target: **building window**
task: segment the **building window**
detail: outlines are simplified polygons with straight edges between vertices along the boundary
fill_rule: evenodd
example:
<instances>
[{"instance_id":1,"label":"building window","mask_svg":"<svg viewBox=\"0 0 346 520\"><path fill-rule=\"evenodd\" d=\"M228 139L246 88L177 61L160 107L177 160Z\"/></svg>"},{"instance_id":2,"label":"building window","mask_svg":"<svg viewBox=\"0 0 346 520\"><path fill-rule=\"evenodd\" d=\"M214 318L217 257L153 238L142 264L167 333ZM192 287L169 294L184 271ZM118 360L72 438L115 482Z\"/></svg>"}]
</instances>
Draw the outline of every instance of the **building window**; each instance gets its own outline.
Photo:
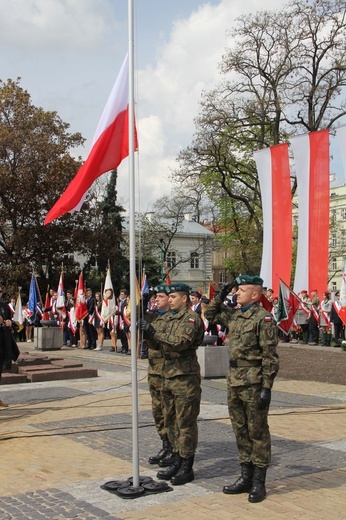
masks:
<instances>
[{"instance_id":1,"label":"building window","mask_svg":"<svg viewBox=\"0 0 346 520\"><path fill-rule=\"evenodd\" d=\"M332 235L332 242L331 246L334 247L338 246L337 245L337 239L336 235Z\"/></svg>"},{"instance_id":2,"label":"building window","mask_svg":"<svg viewBox=\"0 0 346 520\"><path fill-rule=\"evenodd\" d=\"M338 259L334 258L332 260L332 268L333 270L337 270L337 260Z\"/></svg>"},{"instance_id":3,"label":"building window","mask_svg":"<svg viewBox=\"0 0 346 520\"><path fill-rule=\"evenodd\" d=\"M341 216L342 220L346 220L346 208L342 208L341 211Z\"/></svg>"},{"instance_id":4,"label":"building window","mask_svg":"<svg viewBox=\"0 0 346 520\"><path fill-rule=\"evenodd\" d=\"M332 291L336 291L337 290L337 286L336 282L332 282Z\"/></svg>"},{"instance_id":5,"label":"building window","mask_svg":"<svg viewBox=\"0 0 346 520\"><path fill-rule=\"evenodd\" d=\"M336 218L337 214L336 209L332 209L331 212L331 218L334 223L336 220Z\"/></svg>"},{"instance_id":6,"label":"building window","mask_svg":"<svg viewBox=\"0 0 346 520\"><path fill-rule=\"evenodd\" d=\"M171 251L166 253L166 260L167 268L170 269L174 268L176 266L177 262L176 257L176 253Z\"/></svg>"},{"instance_id":7,"label":"building window","mask_svg":"<svg viewBox=\"0 0 346 520\"><path fill-rule=\"evenodd\" d=\"M226 282L226 273L224 271L220 271L219 274L219 283L223 284L224 283Z\"/></svg>"},{"instance_id":8,"label":"building window","mask_svg":"<svg viewBox=\"0 0 346 520\"><path fill-rule=\"evenodd\" d=\"M190 264L192 269L198 269L199 267L199 257L198 253L194 252L195 253L191 253L190 260Z\"/></svg>"}]
</instances>

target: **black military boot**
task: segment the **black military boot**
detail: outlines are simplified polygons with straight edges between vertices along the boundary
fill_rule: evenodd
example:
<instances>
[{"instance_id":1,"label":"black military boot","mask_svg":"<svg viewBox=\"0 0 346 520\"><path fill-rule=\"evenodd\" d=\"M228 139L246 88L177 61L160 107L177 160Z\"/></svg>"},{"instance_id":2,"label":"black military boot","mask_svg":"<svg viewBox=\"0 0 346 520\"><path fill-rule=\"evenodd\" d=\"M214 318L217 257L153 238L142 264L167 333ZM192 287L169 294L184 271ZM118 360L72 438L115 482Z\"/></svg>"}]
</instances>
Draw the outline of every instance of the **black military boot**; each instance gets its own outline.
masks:
<instances>
[{"instance_id":1,"label":"black military boot","mask_svg":"<svg viewBox=\"0 0 346 520\"><path fill-rule=\"evenodd\" d=\"M162 447L160 451L155 455L154 456L150 456L148 460L150 464L158 464L160 461L168 456L168 454L171 454L172 447L167 437L164 437L162 441Z\"/></svg>"},{"instance_id":2,"label":"black military boot","mask_svg":"<svg viewBox=\"0 0 346 520\"><path fill-rule=\"evenodd\" d=\"M252 482L254 471L254 467L251 461L250 463L241 463L241 475L233 484L224 486L223 489L223 493L228 494L238 494L248 492L252 489Z\"/></svg>"},{"instance_id":3,"label":"black military boot","mask_svg":"<svg viewBox=\"0 0 346 520\"><path fill-rule=\"evenodd\" d=\"M252 487L250 491L248 499L250 503L255 503L260 502L264 500L266 496L266 490L265 486L266 474L267 469L258 467L259 466L254 466L254 470Z\"/></svg>"},{"instance_id":4,"label":"black military boot","mask_svg":"<svg viewBox=\"0 0 346 520\"><path fill-rule=\"evenodd\" d=\"M178 472L181 465L182 460L179 454L178 453L174 453L174 459L171 466L170 466L164 471L162 470L157 473L157 478L160 479L165 480L169 480Z\"/></svg>"},{"instance_id":5,"label":"black military boot","mask_svg":"<svg viewBox=\"0 0 346 520\"><path fill-rule=\"evenodd\" d=\"M181 459L181 465L177 473L172 477L170 481L172 485L183 485L194 480L194 474L193 470L194 456L189 457Z\"/></svg>"},{"instance_id":6,"label":"black military boot","mask_svg":"<svg viewBox=\"0 0 346 520\"><path fill-rule=\"evenodd\" d=\"M158 463L159 466L162 467L166 467L171 466L175 459L175 453L173 453L172 448L173 450L172 446L170 446L170 450L168 450L164 458L161 459Z\"/></svg>"}]
</instances>

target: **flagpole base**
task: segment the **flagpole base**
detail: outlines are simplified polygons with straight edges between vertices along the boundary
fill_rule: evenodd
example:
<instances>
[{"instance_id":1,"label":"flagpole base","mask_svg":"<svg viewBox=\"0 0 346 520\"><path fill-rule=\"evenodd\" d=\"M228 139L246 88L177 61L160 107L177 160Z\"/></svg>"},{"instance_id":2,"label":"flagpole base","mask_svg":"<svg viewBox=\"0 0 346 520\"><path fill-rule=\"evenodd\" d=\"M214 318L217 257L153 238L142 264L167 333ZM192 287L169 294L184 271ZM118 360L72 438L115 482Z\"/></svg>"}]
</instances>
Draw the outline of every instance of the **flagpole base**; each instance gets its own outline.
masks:
<instances>
[{"instance_id":1,"label":"flagpole base","mask_svg":"<svg viewBox=\"0 0 346 520\"><path fill-rule=\"evenodd\" d=\"M133 486L133 478L131 477L125 481L120 481L116 480L107 482L99 487L104 490L117 495L123 499L133 499L138 498L152 494L156 494L171 491L174 489L165 482L158 482L154 481L151 477L145 476L139 476L139 486Z\"/></svg>"}]
</instances>

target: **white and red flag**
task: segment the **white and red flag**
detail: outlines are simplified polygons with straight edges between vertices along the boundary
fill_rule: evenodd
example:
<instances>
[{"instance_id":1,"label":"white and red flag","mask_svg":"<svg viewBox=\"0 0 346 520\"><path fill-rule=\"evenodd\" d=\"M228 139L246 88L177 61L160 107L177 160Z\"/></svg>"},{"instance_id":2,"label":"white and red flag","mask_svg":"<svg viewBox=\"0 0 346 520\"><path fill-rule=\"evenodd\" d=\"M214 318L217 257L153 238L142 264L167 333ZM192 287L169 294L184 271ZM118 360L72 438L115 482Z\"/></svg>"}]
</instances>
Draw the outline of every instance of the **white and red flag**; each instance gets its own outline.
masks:
<instances>
[{"instance_id":1,"label":"white and red flag","mask_svg":"<svg viewBox=\"0 0 346 520\"><path fill-rule=\"evenodd\" d=\"M84 282L82 273L80 273L78 282L77 291L76 305L76 309L75 313L77 321L82 322L85 317L88 316L88 310L86 301L85 294Z\"/></svg>"},{"instance_id":2,"label":"white and red flag","mask_svg":"<svg viewBox=\"0 0 346 520\"><path fill-rule=\"evenodd\" d=\"M326 290L328 278L329 223L330 162L329 143L329 130L321 130L290 139L293 150L297 181L298 209L298 239L296 268L294 286L294 292L299 293L304 287L309 291L316 289L320 295Z\"/></svg>"},{"instance_id":3,"label":"white and red flag","mask_svg":"<svg viewBox=\"0 0 346 520\"><path fill-rule=\"evenodd\" d=\"M13 321L17 323L19 330L22 330L24 321L23 310L21 296L21 288L19 288L19 290L16 302L15 310L13 316Z\"/></svg>"},{"instance_id":4,"label":"white and red flag","mask_svg":"<svg viewBox=\"0 0 346 520\"><path fill-rule=\"evenodd\" d=\"M61 321L66 318L67 314L66 307L65 295L63 281L63 273L61 273L60 276L58 287L56 305L56 309L61 318Z\"/></svg>"},{"instance_id":5,"label":"white and red flag","mask_svg":"<svg viewBox=\"0 0 346 520\"><path fill-rule=\"evenodd\" d=\"M44 222L45 225L68 212L79 211L91 186L96 179L104 173L116 169L124 158L128 156L129 152L128 91L128 56L126 56L96 130L90 152L86 160L72 181L47 215ZM134 149L138 147L136 131L134 126Z\"/></svg>"},{"instance_id":6,"label":"white and red flag","mask_svg":"<svg viewBox=\"0 0 346 520\"><path fill-rule=\"evenodd\" d=\"M284 143L254 152L260 185L262 201L263 221L263 246L261 270L261 276L264 281L264 285L273 289L275 294L278 294L279 282L279 277L290 281L292 264L292 212L290 170L289 163L288 144Z\"/></svg>"},{"instance_id":7,"label":"white and red flag","mask_svg":"<svg viewBox=\"0 0 346 520\"><path fill-rule=\"evenodd\" d=\"M116 318L115 314L117 310L117 308L111 276L110 269L108 269L106 275L103 294L103 299L101 309L101 319L105 324L111 320L115 323Z\"/></svg>"},{"instance_id":8,"label":"white and red flag","mask_svg":"<svg viewBox=\"0 0 346 520\"><path fill-rule=\"evenodd\" d=\"M262 293L260 298L258 301L262 306L263 308L269 312L272 312L273 306L273 302L267 298L267 296L263 293Z\"/></svg>"},{"instance_id":9,"label":"white and red flag","mask_svg":"<svg viewBox=\"0 0 346 520\"><path fill-rule=\"evenodd\" d=\"M212 300L214 297L217 290L213 282L210 282L209 285L207 295L208 299Z\"/></svg>"},{"instance_id":10,"label":"white and red flag","mask_svg":"<svg viewBox=\"0 0 346 520\"><path fill-rule=\"evenodd\" d=\"M299 307L300 301L297 295L293 293L289 287L280 279L279 288L278 308L277 313L277 324L278 328L288 335L289 331L292 326L294 321L294 317Z\"/></svg>"}]
</instances>

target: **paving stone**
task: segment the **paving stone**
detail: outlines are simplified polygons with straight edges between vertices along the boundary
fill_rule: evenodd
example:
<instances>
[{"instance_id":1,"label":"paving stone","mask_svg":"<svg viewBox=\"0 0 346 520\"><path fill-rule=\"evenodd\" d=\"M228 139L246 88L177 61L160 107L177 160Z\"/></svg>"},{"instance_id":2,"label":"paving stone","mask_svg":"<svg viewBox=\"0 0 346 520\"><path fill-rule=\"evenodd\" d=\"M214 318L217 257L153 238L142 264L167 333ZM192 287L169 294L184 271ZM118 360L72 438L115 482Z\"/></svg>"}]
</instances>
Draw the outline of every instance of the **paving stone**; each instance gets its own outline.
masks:
<instances>
[{"instance_id":1,"label":"paving stone","mask_svg":"<svg viewBox=\"0 0 346 520\"><path fill-rule=\"evenodd\" d=\"M4 401L20 405L20 410L36 406L41 411L37 416L25 415L14 418L8 413L8 421L3 421L3 426L15 432L27 431L28 438L13 438L3 443L4 465L9 468L9 461L20 468L25 465L25 447L43 446L47 439L30 439L30 435L48 435L48 444L55 453L54 463L60 460L62 465L72 452L86 454L86 462L90 467L71 468L75 473L74 481L68 474L51 487L45 488L49 483L47 475L61 469L50 467L49 457L33 461L43 478L42 485L38 482L31 491L18 493L19 486L2 498L0 489L0 520L30 520L75 518L79 520L88 520L100 518L137 520L163 518L171 520L181 517L193 520L233 518L240 520L289 520L297 518L312 520L319 518L343 520L346 485L346 460L345 439L333 435L333 414L327 423L330 431L313 441L309 441L309 421L300 421L299 417L307 417L311 411L318 425L320 414L341 405L340 393L319 384L317 393L313 391L300 395L298 382L296 392L273 391L271 411L276 420L287 426L287 434L281 426L276 436L272 430L272 464L268 471L268 498L261 504L253 505L248 503L246 495L231 497L221 494L223 484L232 482L239 474L238 453L228 415L226 396L226 384L224 380L204 380L202 384L202 406L198 423L199 439L195 465L196 478L192 483L174 488L172 492L142 497L134 500L124 500L100 488L108 480L125 480L131 476L133 451L132 434L130 363L122 357L100 352L102 359L92 352L71 352L71 357L66 350L66 361L90 363L93 369L99 370L100 377L87 380L76 380L8 386L2 389ZM148 475L155 479L158 467L148 464L148 456L157 452L161 444L152 419L146 377L146 365L141 363L138 387L141 394L139 416L139 454L141 475ZM96 394L101 408L85 406L70 407L69 398L86 400L89 394L91 405ZM93 463L103 458L106 462L104 476L92 474ZM292 412L296 420L296 434L288 429ZM111 398L115 401L114 410L103 405ZM128 473L118 471L120 463L129 469ZM0 419L4 419L12 406L1 413ZM305 428L304 441L300 440L301 428ZM59 442L55 442L55 435L59 435Z\"/></svg>"}]
</instances>

